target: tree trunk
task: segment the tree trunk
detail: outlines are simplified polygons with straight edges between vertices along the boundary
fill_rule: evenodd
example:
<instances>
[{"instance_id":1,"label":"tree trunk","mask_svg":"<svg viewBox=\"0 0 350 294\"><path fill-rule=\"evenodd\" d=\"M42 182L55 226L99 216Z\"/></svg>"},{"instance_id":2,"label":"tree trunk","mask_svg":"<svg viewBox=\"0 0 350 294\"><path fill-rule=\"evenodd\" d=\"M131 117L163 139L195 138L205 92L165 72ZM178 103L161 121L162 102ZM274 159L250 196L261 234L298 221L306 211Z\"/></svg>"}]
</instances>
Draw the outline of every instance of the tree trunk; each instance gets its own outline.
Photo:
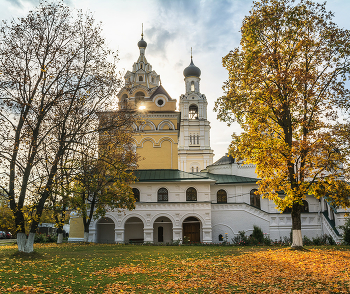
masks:
<instances>
[{"instance_id":1,"label":"tree trunk","mask_svg":"<svg viewBox=\"0 0 350 294\"><path fill-rule=\"evenodd\" d=\"M35 233L29 233L28 240L26 237L25 233L17 233L17 239L18 249L20 252L29 253L33 252L34 251L33 247L34 241Z\"/></svg>"},{"instance_id":2,"label":"tree trunk","mask_svg":"<svg viewBox=\"0 0 350 294\"><path fill-rule=\"evenodd\" d=\"M294 203L292 209L292 243L291 247L294 248L299 248L303 247L302 237L301 230L301 207L299 203Z\"/></svg>"},{"instance_id":3,"label":"tree trunk","mask_svg":"<svg viewBox=\"0 0 350 294\"><path fill-rule=\"evenodd\" d=\"M88 242L89 234L89 232L84 232L84 242Z\"/></svg>"},{"instance_id":4,"label":"tree trunk","mask_svg":"<svg viewBox=\"0 0 350 294\"><path fill-rule=\"evenodd\" d=\"M63 241L63 233L58 233L57 244L61 244Z\"/></svg>"}]
</instances>

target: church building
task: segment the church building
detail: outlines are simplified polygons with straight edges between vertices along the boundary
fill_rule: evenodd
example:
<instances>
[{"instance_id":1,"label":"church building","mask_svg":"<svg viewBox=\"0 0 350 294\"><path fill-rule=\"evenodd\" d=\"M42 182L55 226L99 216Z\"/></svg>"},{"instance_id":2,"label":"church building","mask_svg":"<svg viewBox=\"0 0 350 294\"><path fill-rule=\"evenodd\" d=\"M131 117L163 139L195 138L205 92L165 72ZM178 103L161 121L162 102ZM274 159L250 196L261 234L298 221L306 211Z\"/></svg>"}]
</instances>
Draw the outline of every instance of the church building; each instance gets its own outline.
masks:
<instances>
[{"instance_id":1,"label":"church building","mask_svg":"<svg viewBox=\"0 0 350 294\"><path fill-rule=\"evenodd\" d=\"M207 97L201 93L200 84L201 71L194 63L191 55L190 65L183 70L185 93L180 96L179 101L171 97L160 82L160 78L146 58L147 43L142 36L138 44L140 54L132 69L124 75L125 85L120 91L118 95L120 109L130 109L139 111L142 119L138 125L134 125L135 134L133 138L136 151L140 157L139 166L136 175L139 180L132 185L136 202L134 211L127 210L108 212L105 217L91 221L89 241L101 243L168 243L186 240L192 242L219 243L237 236L239 231L245 231L248 236L252 233L254 225L259 226L273 241L290 235L292 222L290 212L280 213L273 202L255 194L258 181L254 165L244 165L226 154L213 163L214 153L210 146L210 123L207 118ZM324 199L319 200L311 196L307 196L302 215L302 234L310 238L326 234L332 236L335 241L340 241L339 227L344 221L344 212L337 211L328 205ZM69 241L80 241L81 237L74 236L71 232Z\"/></svg>"}]
</instances>

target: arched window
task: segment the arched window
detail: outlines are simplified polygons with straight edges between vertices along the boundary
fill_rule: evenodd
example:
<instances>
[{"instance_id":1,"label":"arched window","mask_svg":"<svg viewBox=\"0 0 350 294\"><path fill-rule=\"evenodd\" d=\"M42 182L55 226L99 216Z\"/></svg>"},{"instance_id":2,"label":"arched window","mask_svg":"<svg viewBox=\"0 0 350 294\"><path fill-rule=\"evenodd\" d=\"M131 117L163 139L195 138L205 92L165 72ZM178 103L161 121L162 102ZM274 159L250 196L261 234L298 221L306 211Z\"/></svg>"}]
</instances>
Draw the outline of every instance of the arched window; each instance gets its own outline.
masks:
<instances>
[{"instance_id":1,"label":"arched window","mask_svg":"<svg viewBox=\"0 0 350 294\"><path fill-rule=\"evenodd\" d=\"M154 77L152 77L152 83L154 83Z\"/></svg>"},{"instance_id":2,"label":"arched window","mask_svg":"<svg viewBox=\"0 0 350 294\"><path fill-rule=\"evenodd\" d=\"M218 191L217 194L217 203L227 203L227 194L225 190L222 189Z\"/></svg>"},{"instance_id":3,"label":"arched window","mask_svg":"<svg viewBox=\"0 0 350 294\"><path fill-rule=\"evenodd\" d=\"M132 190L134 195L134 198L136 202L140 202L140 193L138 189L137 188L133 188Z\"/></svg>"},{"instance_id":4,"label":"arched window","mask_svg":"<svg viewBox=\"0 0 350 294\"><path fill-rule=\"evenodd\" d=\"M135 104L138 106L144 99L145 95L144 93L140 91L141 92L137 92L135 95Z\"/></svg>"},{"instance_id":5,"label":"arched window","mask_svg":"<svg viewBox=\"0 0 350 294\"><path fill-rule=\"evenodd\" d=\"M187 189L186 192L186 201L197 201L197 192L195 188L191 187Z\"/></svg>"},{"instance_id":6,"label":"arched window","mask_svg":"<svg viewBox=\"0 0 350 294\"><path fill-rule=\"evenodd\" d=\"M250 205L254 206L255 207L260 209L261 208L260 203L260 195L256 195L255 192L258 190L256 189L252 189L250 192Z\"/></svg>"},{"instance_id":7,"label":"arched window","mask_svg":"<svg viewBox=\"0 0 350 294\"><path fill-rule=\"evenodd\" d=\"M191 106L190 104L189 111L189 119L198 119L198 106L197 106L193 104Z\"/></svg>"},{"instance_id":8,"label":"arched window","mask_svg":"<svg viewBox=\"0 0 350 294\"><path fill-rule=\"evenodd\" d=\"M143 81L143 76L139 76L139 81Z\"/></svg>"},{"instance_id":9,"label":"arched window","mask_svg":"<svg viewBox=\"0 0 350 294\"><path fill-rule=\"evenodd\" d=\"M191 91L194 92L195 90L194 80L193 82L192 80L191 85Z\"/></svg>"},{"instance_id":10,"label":"arched window","mask_svg":"<svg viewBox=\"0 0 350 294\"><path fill-rule=\"evenodd\" d=\"M168 201L168 190L165 188L160 188L158 191L158 200L159 202L164 201Z\"/></svg>"}]
</instances>

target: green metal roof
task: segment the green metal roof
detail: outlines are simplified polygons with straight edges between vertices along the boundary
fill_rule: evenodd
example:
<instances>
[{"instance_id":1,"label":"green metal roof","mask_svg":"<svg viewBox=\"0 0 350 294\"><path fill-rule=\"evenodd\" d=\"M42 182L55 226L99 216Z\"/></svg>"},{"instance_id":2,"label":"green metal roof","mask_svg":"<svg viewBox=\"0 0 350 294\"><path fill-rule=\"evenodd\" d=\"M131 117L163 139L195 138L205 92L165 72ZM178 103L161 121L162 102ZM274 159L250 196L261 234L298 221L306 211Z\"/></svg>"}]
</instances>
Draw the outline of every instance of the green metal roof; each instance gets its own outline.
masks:
<instances>
[{"instance_id":1,"label":"green metal roof","mask_svg":"<svg viewBox=\"0 0 350 294\"><path fill-rule=\"evenodd\" d=\"M184 172L179 170L171 169L145 169L143 170L141 169L134 172L139 182L147 182L170 181L174 181L197 180L209 180L210 182L210 178L204 175L200 175L191 173Z\"/></svg>"},{"instance_id":2,"label":"green metal roof","mask_svg":"<svg viewBox=\"0 0 350 294\"><path fill-rule=\"evenodd\" d=\"M240 176L232 175L227 175L207 173L202 172L194 173L183 172L183 171L172 169L141 169L134 172L139 182L145 182L174 181L199 180L216 181L216 184L223 184L246 183L256 183L259 179Z\"/></svg>"},{"instance_id":3,"label":"green metal roof","mask_svg":"<svg viewBox=\"0 0 350 294\"><path fill-rule=\"evenodd\" d=\"M256 183L259 179L241 176L233 175L216 174L210 173L199 173L202 174L207 177L208 177L216 181L216 184L226 184L245 183ZM198 173L194 173L197 174L199 174Z\"/></svg>"}]
</instances>

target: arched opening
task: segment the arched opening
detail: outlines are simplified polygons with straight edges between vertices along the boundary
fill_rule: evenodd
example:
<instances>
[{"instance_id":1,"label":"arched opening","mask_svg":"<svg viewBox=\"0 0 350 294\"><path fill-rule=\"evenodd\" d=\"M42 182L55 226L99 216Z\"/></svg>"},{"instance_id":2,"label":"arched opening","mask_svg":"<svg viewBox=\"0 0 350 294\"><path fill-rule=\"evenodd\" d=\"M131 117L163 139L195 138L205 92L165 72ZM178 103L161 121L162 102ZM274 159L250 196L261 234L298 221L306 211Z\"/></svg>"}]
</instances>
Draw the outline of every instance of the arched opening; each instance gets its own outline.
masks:
<instances>
[{"instance_id":1,"label":"arched opening","mask_svg":"<svg viewBox=\"0 0 350 294\"><path fill-rule=\"evenodd\" d=\"M191 187L187 189L186 192L186 201L197 201L197 192L195 188Z\"/></svg>"},{"instance_id":2,"label":"arched opening","mask_svg":"<svg viewBox=\"0 0 350 294\"><path fill-rule=\"evenodd\" d=\"M168 217L162 216L157 218L153 224L154 232L154 243L170 243L172 242L173 234L173 225L171 221Z\"/></svg>"},{"instance_id":3,"label":"arched opening","mask_svg":"<svg viewBox=\"0 0 350 294\"><path fill-rule=\"evenodd\" d=\"M140 218L136 217L131 217L125 222L124 235L124 239L125 243L143 243L144 239L144 234L143 230L144 228L144 224Z\"/></svg>"},{"instance_id":4,"label":"arched opening","mask_svg":"<svg viewBox=\"0 0 350 294\"><path fill-rule=\"evenodd\" d=\"M254 193L258 190L256 189L252 189L250 192L250 205L251 205L259 209L261 209L260 202L260 195Z\"/></svg>"},{"instance_id":5,"label":"arched opening","mask_svg":"<svg viewBox=\"0 0 350 294\"><path fill-rule=\"evenodd\" d=\"M115 225L113 220L107 217L102 217L97 223L97 242L100 243L115 243Z\"/></svg>"},{"instance_id":6,"label":"arched opening","mask_svg":"<svg viewBox=\"0 0 350 294\"><path fill-rule=\"evenodd\" d=\"M186 243L188 242L193 243L199 243L200 241L200 221L195 217L189 217L185 219L183 223L183 242Z\"/></svg>"},{"instance_id":7,"label":"arched opening","mask_svg":"<svg viewBox=\"0 0 350 294\"><path fill-rule=\"evenodd\" d=\"M135 96L135 105L138 106L144 101L145 94L142 92L140 91L136 93Z\"/></svg>"},{"instance_id":8,"label":"arched opening","mask_svg":"<svg viewBox=\"0 0 350 294\"><path fill-rule=\"evenodd\" d=\"M193 104L189 106L189 119L198 119L198 106Z\"/></svg>"},{"instance_id":9,"label":"arched opening","mask_svg":"<svg viewBox=\"0 0 350 294\"><path fill-rule=\"evenodd\" d=\"M218 191L217 194L217 203L227 203L227 194L225 190L222 189Z\"/></svg>"}]
</instances>

